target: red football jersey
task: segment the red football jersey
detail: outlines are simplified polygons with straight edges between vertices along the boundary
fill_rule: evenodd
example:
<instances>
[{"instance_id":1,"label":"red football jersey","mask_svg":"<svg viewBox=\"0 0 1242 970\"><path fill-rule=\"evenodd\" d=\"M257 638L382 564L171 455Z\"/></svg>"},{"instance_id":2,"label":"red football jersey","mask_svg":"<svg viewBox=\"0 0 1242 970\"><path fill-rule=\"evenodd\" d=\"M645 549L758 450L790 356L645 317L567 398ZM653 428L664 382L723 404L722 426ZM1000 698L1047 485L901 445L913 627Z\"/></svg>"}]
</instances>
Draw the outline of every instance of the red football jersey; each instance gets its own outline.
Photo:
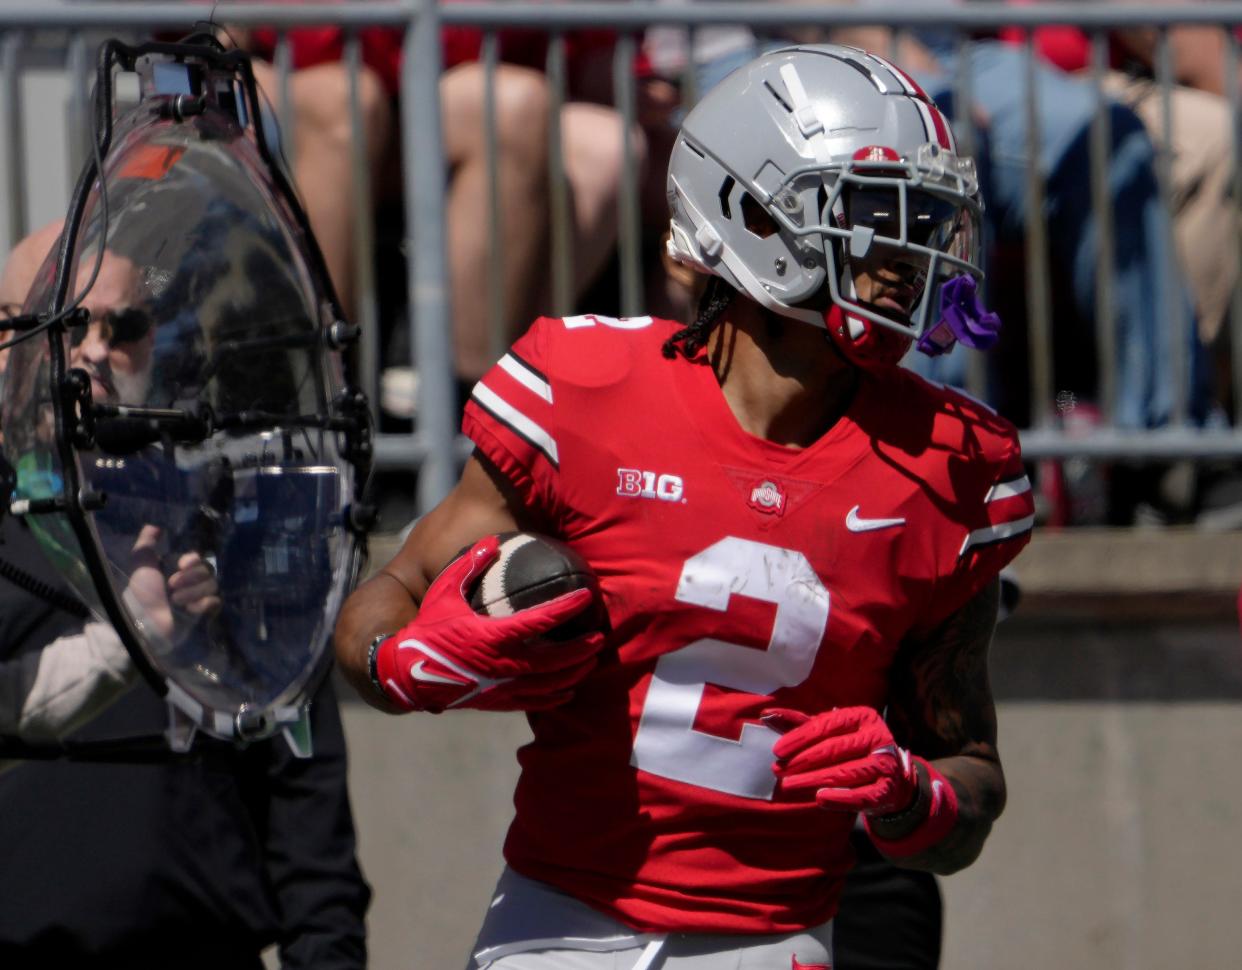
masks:
<instances>
[{"instance_id":1,"label":"red football jersey","mask_svg":"<svg viewBox=\"0 0 1242 970\"><path fill-rule=\"evenodd\" d=\"M935 627L994 576L1028 540L1034 510L1014 428L981 404L901 370L863 376L850 410L817 443L799 450L754 437L739 427L707 363L664 358L660 345L679 325L662 319L540 318L475 388L464 415L464 432L512 482L545 531L564 539L590 562L599 577L612 628L609 652L567 705L530 716L535 739L518 753L522 771L504 854L515 871L551 884L644 931L787 932L830 919L853 857L846 840L855 818L775 793L772 747L777 735L759 720L768 707L792 707L811 714L847 704L884 708L891 660L906 634Z\"/></svg>"}]
</instances>

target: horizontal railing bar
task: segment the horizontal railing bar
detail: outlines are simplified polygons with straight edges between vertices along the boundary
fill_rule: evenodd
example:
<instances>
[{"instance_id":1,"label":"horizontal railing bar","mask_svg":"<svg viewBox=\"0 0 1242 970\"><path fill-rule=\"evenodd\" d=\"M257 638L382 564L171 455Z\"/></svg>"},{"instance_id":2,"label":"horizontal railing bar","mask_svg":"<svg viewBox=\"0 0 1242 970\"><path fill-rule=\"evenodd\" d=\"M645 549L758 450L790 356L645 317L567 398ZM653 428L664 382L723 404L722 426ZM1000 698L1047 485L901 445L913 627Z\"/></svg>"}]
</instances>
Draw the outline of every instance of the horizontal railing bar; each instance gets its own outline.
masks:
<instances>
[{"instance_id":1,"label":"horizontal railing bar","mask_svg":"<svg viewBox=\"0 0 1242 970\"><path fill-rule=\"evenodd\" d=\"M1242 457L1242 434L1227 432L1199 432L1183 430L1121 431L1100 430L1084 437L1067 437L1055 430L1043 431L1032 429L1020 432L1023 459L1030 461L1074 457L1108 460L1236 459ZM388 433L376 435L374 439L374 463L378 470L402 470L420 461L431 451L427 440L416 432L411 434ZM452 443L457 460L464 461L472 452L473 442L459 434Z\"/></svg>"},{"instance_id":2,"label":"horizontal railing bar","mask_svg":"<svg viewBox=\"0 0 1242 970\"><path fill-rule=\"evenodd\" d=\"M1134 431L1101 429L1080 437L1070 437L1059 431L1034 429L1021 431L1020 436L1023 459L1030 461L1044 459L1077 457L1114 460L1125 459L1236 459L1242 457L1242 434L1229 431L1197 431L1183 428Z\"/></svg>"},{"instance_id":3,"label":"horizontal railing bar","mask_svg":"<svg viewBox=\"0 0 1242 970\"><path fill-rule=\"evenodd\" d=\"M1031 429L1020 433L1023 458L1030 461L1076 457L1106 459L1230 459L1242 457L1242 433L1177 429L1162 429L1147 431L1113 431L1102 429L1081 437L1068 437L1054 430L1043 431ZM373 456L378 469L404 469L430 452L426 439L416 432L411 434L388 433L375 435ZM465 461L474 445L459 434L454 441L454 451L459 461Z\"/></svg>"},{"instance_id":4,"label":"horizontal railing bar","mask_svg":"<svg viewBox=\"0 0 1242 970\"><path fill-rule=\"evenodd\" d=\"M695 26L742 23L751 27L808 24L863 26L882 24L906 26L958 26L977 28L1055 24L1088 27L1157 26L1169 24L1221 25L1238 23L1242 17L1242 3L1228 2L1204 6L1094 5L1064 2L1040 3L1036 8L970 4L961 8L911 2L855 7L811 7L805 4L704 2L686 6L636 1L625 4L591 1L550 8L538 3L451 4L440 8L440 18L448 24L485 24L489 26L537 26L555 22L563 26L638 27L660 24Z\"/></svg>"},{"instance_id":5,"label":"horizontal railing bar","mask_svg":"<svg viewBox=\"0 0 1242 970\"><path fill-rule=\"evenodd\" d=\"M378 470L409 470L423 462L436 446L424 435L416 432L411 434L389 433L376 434L373 440L373 465ZM458 463L463 463L470 455L474 447L474 442L462 435L457 435L452 442L453 453Z\"/></svg>"},{"instance_id":6,"label":"horizontal railing bar","mask_svg":"<svg viewBox=\"0 0 1242 970\"><path fill-rule=\"evenodd\" d=\"M1040 461L1044 458L1107 458L1111 460L1174 460L1178 458L1242 458L1242 434L1229 431L1198 431L1175 428L1151 431L1110 431L1103 428L1081 437L1068 437L1059 431L1042 431L1031 428L1021 432L1022 456L1027 461ZM425 438L415 432L408 435L375 435L375 467L382 469L407 468L426 456L430 449ZM465 436L457 435L452 447L459 461L465 461L474 446Z\"/></svg>"},{"instance_id":7,"label":"horizontal railing bar","mask_svg":"<svg viewBox=\"0 0 1242 970\"><path fill-rule=\"evenodd\" d=\"M572 5L528 3L477 3L441 5L437 13L443 23L491 28L526 27L569 29L580 27L635 29L655 25L703 25L744 23L755 28L809 24L855 26L895 23L904 26L953 26L971 29L1059 24L1090 28L1189 24L1227 26L1242 24L1242 2L1184 5L1042 3L1037 6L969 5L961 7L896 3L879 6L828 8L753 2L707 2L690 5L670 5L644 0L626 4L588 0ZM213 9L204 5L199 11L182 3L50 3L27 0L0 6L0 29L47 27L148 27L186 25L204 20ZM337 5L242 3L213 8L218 22L243 26L262 24L278 27L337 24L348 27L404 25L418 16L422 5L415 0L400 3L362 2Z\"/></svg>"}]
</instances>

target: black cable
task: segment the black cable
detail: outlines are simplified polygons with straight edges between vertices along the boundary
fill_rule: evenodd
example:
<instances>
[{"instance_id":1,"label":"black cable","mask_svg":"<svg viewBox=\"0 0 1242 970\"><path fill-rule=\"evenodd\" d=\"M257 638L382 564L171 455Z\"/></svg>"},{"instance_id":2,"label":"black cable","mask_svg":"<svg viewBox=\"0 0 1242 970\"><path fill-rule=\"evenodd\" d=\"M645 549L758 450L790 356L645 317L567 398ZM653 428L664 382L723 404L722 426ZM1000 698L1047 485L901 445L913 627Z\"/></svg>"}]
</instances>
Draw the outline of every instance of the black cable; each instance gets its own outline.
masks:
<instances>
[{"instance_id":1,"label":"black cable","mask_svg":"<svg viewBox=\"0 0 1242 970\"><path fill-rule=\"evenodd\" d=\"M22 589L79 619L88 619L92 613L79 598L54 587L22 569L15 564L0 557L0 575Z\"/></svg>"}]
</instances>

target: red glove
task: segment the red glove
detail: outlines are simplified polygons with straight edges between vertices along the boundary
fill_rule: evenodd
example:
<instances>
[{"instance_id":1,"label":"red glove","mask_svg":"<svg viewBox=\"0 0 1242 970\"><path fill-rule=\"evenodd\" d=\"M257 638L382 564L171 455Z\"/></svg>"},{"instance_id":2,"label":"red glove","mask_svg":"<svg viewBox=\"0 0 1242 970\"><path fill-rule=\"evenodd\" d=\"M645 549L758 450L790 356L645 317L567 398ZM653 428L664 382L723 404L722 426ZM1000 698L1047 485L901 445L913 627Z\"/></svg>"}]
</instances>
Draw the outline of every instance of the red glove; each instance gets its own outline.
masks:
<instances>
[{"instance_id":1,"label":"red glove","mask_svg":"<svg viewBox=\"0 0 1242 970\"><path fill-rule=\"evenodd\" d=\"M887 725L873 708L861 706L835 709L813 716L789 709L769 709L762 720L775 730L786 732L772 747L776 760L773 766L780 790L789 793L812 792L820 808L876 815L890 815L903 812L914 803L919 788L916 759L897 745Z\"/></svg>"},{"instance_id":2,"label":"red glove","mask_svg":"<svg viewBox=\"0 0 1242 970\"><path fill-rule=\"evenodd\" d=\"M448 708L465 707L487 710L536 710L554 707L568 700L575 685L596 665L596 655L604 643L603 633L592 633L570 641L542 642L537 638L587 608L594 594L588 589L576 590L504 618L477 614L466 599L476 580L497 557L499 542L491 535L449 564L431 585L423 599L418 616L401 631L383 641L376 650L373 670L377 684L390 701L404 708L438 713Z\"/></svg>"}]
</instances>

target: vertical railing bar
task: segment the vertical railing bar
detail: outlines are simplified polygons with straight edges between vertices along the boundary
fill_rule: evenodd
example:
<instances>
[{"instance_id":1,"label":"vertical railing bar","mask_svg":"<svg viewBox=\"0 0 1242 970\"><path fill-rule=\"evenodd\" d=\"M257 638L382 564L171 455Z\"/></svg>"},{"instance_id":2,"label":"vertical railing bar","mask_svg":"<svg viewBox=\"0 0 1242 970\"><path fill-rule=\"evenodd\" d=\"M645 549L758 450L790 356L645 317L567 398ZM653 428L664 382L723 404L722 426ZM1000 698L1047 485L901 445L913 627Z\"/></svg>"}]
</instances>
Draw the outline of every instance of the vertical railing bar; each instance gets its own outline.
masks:
<instances>
[{"instance_id":1,"label":"vertical railing bar","mask_svg":"<svg viewBox=\"0 0 1242 970\"><path fill-rule=\"evenodd\" d=\"M682 70L681 85L681 102L686 113L696 104L701 94L699 90L696 55L696 49L698 42L698 29L689 25L686 29L685 44L686 60Z\"/></svg>"},{"instance_id":2,"label":"vertical railing bar","mask_svg":"<svg viewBox=\"0 0 1242 970\"><path fill-rule=\"evenodd\" d=\"M292 49L287 33L282 31L278 34L273 53L273 67L276 73L277 95L276 113L282 135L281 142L283 153L291 169L295 168L297 152L294 111L290 83L292 71Z\"/></svg>"},{"instance_id":3,"label":"vertical railing bar","mask_svg":"<svg viewBox=\"0 0 1242 970\"><path fill-rule=\"evenodd\" d=\"M1168 226L1167 248L1170 264L1162 269L1166 274L1164 317L1171 331L1170 358L1173 375L1173 397L1171 419L1174 426L1183 425L1187 420L1190 332L1191 321L1186 318L1183 300L1179 298L1184 281L1173 222L1172 160L1173 152L1172 129L1172 94L1173 72L1168 26L1161 26L1158 32L1156 62L1162 123L1157 155L1157 173Z\"/></svg>"},{"instance_id":4,"label":"vertical railing bar","mask_svg":"<svg viewBox=\"0 0 1242 970\"><path fill-rule=\"evenodd\" d=\"M1235 209L1229 216L1237 227L1242 214L1242 142L1242 85L1239 81L1239 72L1242 68L1242 55L1239 50L1240 40L1233 30L1225 29L1225 76L1233 134L1233 188L1232 199ZM1242 247L1240 247L1238 273L1231 299L1230 325L1232 401L1232 414L1234 429L1242 428Z\"/></svg>"},{"instance_id":5,"label":"vertical railing bar","mask_svg":"<svg viewBox=\"0 0 1242 970\"><path fill-rule=\"evenodd\" d=\"M573 282L574 260L569 191L565 170L561 114L565 101L567 67L565 36L558 30L549 37L546 66L550 98L549 125L549 188L551 312L563 318L573 312Z\"/></svg>"},{"instance_id":6,"label":"vertical railing bar","mask_svg":"<svg viewBox=\"0 0 1242 970\"><path fill-rule=\"evenodd\" d=\"M374 420L379 420L380 331L375 273L375 237L368 135L361 110L360 76L362 65L361 43L356 32L350 32L345 39L344 60L348 75L348 106L350 114L350 141L352 213L353 305L343 308L361 328L357 377L359 385L367 397Z\"/></svg>"},{"instance_id":7,"label":"vertical railing bar","mask_svg":"<svg viewBox=\"0 0 1242 970\"><path fill-rule=\"evenodd\" d=\"M1091 34L1091 79L1096 101L1090 131L1090 181L1093 216L1097 228L1096 249L1095 324L1097 349L1098 405L1106 427L1115 422L1117 383L1117 349L1114 292L1114 275L1116 271L1114 217L1109 181L1111 133L1110 100L1104 87L1104 79L1109 57L1109 38L1105 31L1096 31Z\"/></svg>"},{"instance_id":8,"label":"vertical railing bar","mask_svg":"<svg viewBox=\"0 0 1242 970\"><path fill-rule=\"evenodd\" d=\"M975 158L977 147L971 107L973 103L973 76L970 64L972 44L968 36L959 31L956 37L956 53L958 68L953 87L954 115L954 136L959 156ZM965 355L965 378L967 391L978 399L986 399L988 393L987 382L987 362L983 354L960 348L954 352ZM986 277L981 291L984 302L988 302L987 282ZM986 259L987 239L980 239L980 250ZM982 233L986 230L982 224L978 229Z\"/></svg>"},{"instance_id":9,"label":"vertical railing bar","mask_svg":"<svg viewBox=\"0 0 1242 970\"><path fill-rule=\"evenodd\" d=\"M636 122L636 99L633 69L636 47L634 35L627 32L619 35L614 53L613 71L615 96L624 134L621 180L618 201L618 248L620 260L620 299L622 316L636 316L642 313L641 246L641 214L639 208L637 161L633 134Z\"/></svg>"},{"instance_id":10,"label":"vertical railing bar","mask_svg":"<svg viewBox=\"0 0 1242 970\"><path fill-rule=\"evenodd\" d=\"M966 34L959 32L956 39L956 56L958 67L953 86L954 114L955 123L953 133L959 155L974 158L977 150L975 132L971 110L973 99L973 76L970 67L970 61L973 44L971 40Z\"/></svg>"},{"instance_id":11,"label":"vertical railing bar","mask_svg":"<svg viewBox=\"0 0 1242 970\"><path fill-rule=\"evenodd\" d=\"M28 232L27 193L25 159L25 141L20 69L21 55L25 38L21 32L13 31L5 34L0 49L0 83L3 87L3 126L9 136L4 141L5 186L7 207L7 246L10 250Z\"/></svg>"},{"instance_id":12,"label":"vertical railing bar","mask_svg":"<svg viewBox=\"0 0 1242 970\"><path fill-rule=\"evenodd\" d=\"M1048 428L1052 422L1053 379L1052 364L1052 340L1048 286L1048 263L1047 232L1036 84L1037 65L1033 34L1028 31L1024 39L1025 101L1028 159L1026 197L1027 220L1026 233L1026 290L1028 314L1028 339L1032 364L1031 383L1031 413L1033 426L1040 429Z\"/></svg>"},{"instance_id":13,"label":"vertical railing bar","mask_svg":"<svg viewBox=\"0 0 1242 970\"><path fill-rule=\"evenodd\" d=\"M896 24L890 32L887 56L890 61L894 64L901 64L901 59L900 54L903 36L906 31L905 27Z\"/></svg>"},{"instance_id":14,"label":"vertical railing bar","mask_svg":"<svg viewBox=\"0 0 1242 970\"><path fill-rule=\"evenodd\" d=\"M67 54L67 71L69 86L66 115L67 131L69 194L85 162L89 148L90 133L93 129L89 104L90 80L89 59L85 36L80 32L75 32L70 39Z\"/></svg>"},{"instance_id":15,"label":"vertical railing bar","mask_svg":"<svg viewBox=\"0 0 1242 970\"><path fill-rule=\"evenodd\" d=\"M495 30L487 30L482 41L481 56L484 72L484 90L483 113L486 181L488 204L488 219L487 342L489 358L493 361L499 359L508 343L507 337L505 296L504 231L499 182L499 147L497 133L496 77L499 58L499 38Z\"/></svg>"},{"instance_id":16,"label":"vertical railing bar","mask_svg":"<svg viewBox=\"0 0 1242 970\"><path fill-rule=\"evenodd\" d=\"M404 37L401 70L401 134L404 163L404 190L409 271L409 328L419 368L418 401L418 442L425 457L418 478L418 510L425 513L448 493L456 477L454 383L451 347L448 268L444 242L446 223L445 199L447 194L439 88L441 68L440 25L436 0L419 0Z\"/></svg>"}]
</instances>

